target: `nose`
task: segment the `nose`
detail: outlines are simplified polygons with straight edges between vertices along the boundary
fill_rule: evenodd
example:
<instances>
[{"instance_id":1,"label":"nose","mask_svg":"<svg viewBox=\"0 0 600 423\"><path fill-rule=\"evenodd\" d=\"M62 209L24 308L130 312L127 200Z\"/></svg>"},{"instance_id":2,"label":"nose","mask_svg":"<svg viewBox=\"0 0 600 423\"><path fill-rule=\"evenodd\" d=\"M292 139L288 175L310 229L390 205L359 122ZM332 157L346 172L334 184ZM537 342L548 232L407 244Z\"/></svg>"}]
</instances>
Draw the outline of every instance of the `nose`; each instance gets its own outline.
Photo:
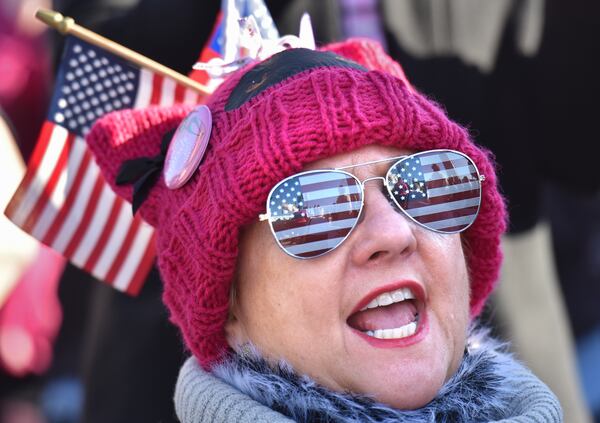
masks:
<instances>
[{"instance_id":1,"label":"nose","mask_svg":"<svg viewBox=\"0 0 600 423\"><path fill-rule=\"evenodd\" d=\"M374 181L364 186L364 208L362 212L361 220L351 236L351 259L355 265L373 265L402 256L408 256L416 250L417 246L416 232L418 228L399 210L389 197L386 189L378 182ZM382 178L369 178L373 180Z\"/></svg>"}]
</instances>

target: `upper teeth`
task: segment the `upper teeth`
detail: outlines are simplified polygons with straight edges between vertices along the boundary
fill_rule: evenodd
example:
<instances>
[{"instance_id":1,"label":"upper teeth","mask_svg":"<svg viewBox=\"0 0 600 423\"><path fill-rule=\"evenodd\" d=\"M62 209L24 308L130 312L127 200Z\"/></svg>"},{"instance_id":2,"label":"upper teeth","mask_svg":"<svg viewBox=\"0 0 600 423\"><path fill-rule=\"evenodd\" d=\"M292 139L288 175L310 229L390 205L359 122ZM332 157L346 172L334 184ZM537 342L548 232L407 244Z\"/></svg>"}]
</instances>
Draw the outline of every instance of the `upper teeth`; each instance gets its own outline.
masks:
<instances>
[{"instance_id":1,"label":"upper teeth","mask_svg":"<svg viewBox=\"0 0 600 423\"><path fill-rule=\"evenodd\" d=\"M394 291L386 292L381 294L375 298L360 311L381 306L386 306L395 303L401 302L407 299L414 299L415 296L411 289L407 287L401 288Z\"/></svg>"}]
</instances>

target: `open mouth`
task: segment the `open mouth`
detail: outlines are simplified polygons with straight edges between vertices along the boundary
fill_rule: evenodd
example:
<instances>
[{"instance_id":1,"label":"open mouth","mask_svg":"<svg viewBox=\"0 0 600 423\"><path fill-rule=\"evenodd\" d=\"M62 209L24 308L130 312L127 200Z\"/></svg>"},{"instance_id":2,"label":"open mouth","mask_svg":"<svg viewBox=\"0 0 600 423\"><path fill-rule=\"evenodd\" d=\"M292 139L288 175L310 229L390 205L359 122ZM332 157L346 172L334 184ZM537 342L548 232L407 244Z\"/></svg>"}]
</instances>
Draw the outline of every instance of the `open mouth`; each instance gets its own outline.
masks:
<instances>
[{"instance_id":1,"label":"open mouth","mask_svg":"<svg viewBox=\"0 0 600 423\"><path fill-rule=\"evenodd\" d=\"M346 323L354 329L361 332L369 337L385 340L394 340L408 338L416 334L419 328L420 318L424 308L424 303L414 290L409 287L402 287L380 293L373 298L363 307L349 316Z\"/></svg>"}]
</instances>

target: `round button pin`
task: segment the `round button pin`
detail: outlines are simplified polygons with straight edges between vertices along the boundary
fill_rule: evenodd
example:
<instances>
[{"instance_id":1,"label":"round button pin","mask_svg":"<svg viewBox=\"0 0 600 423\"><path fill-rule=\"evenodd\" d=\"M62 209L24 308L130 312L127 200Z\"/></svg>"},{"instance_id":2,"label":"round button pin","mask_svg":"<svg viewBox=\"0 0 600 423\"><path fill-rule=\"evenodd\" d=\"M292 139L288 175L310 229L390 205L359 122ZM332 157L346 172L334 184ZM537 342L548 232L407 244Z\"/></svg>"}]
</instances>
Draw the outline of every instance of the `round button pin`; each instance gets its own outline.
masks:
<instances>
[{"instance_id":1,"label":"round button pin","mask_svg":"<svg viewBox=\"0 0 600 423\"><path fill-rule=\"evenodd\" d=\"M170 189L177 189L184 185L191 177L198 167L203 157L209 142L212 125L212 117L209 107L202 105L196 108L186 116L177 129L168 148L163 169L163 174L166 186Z\"/></svg>"}]
</instances>

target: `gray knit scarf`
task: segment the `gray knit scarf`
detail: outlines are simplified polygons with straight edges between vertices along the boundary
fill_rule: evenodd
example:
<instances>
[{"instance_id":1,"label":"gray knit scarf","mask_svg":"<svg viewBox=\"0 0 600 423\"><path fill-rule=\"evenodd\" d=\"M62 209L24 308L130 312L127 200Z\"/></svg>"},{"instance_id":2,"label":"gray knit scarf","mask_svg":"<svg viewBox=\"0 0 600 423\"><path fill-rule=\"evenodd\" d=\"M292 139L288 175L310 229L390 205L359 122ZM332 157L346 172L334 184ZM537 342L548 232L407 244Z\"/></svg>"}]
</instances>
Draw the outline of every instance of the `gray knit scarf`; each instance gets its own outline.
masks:
<instances>
[{"instance_id":1,"label":"gray knit scarf","mask_svg":"<svg viewBox=\"0 0 600 423\"><path fill-rule=\"evenodd\" d=\"M212 369L216 384L223 381L232 388L274 412L298 422L493 422L497 421L514 422L562 422L562 413L558 401L545 385L520 364L507 352L505 347L490 339L484 331L470 335L470 345L457 372L442 388L434 399L427 405L417 410L398 410L377 402L366 396L349 393L334 392L317 384L308 377L296 374L290 366L283 362L274 366L268 363L252 348L242 354L233 354L226 360ZM190 400L183 392L187 377L183 379L180 374L176 395L176 410L184 423L212 421L216 418L212 410L212 418L199 418L203 410L189 411ZM196 398L194 407L202 407L203 403ZM189 406L184 410L182 401ZM232 418L219 421L236 421ZM195 416L193 421L185 416ZM197 367L194 372L203 372Z\"/></svg>"}]
</instances>

